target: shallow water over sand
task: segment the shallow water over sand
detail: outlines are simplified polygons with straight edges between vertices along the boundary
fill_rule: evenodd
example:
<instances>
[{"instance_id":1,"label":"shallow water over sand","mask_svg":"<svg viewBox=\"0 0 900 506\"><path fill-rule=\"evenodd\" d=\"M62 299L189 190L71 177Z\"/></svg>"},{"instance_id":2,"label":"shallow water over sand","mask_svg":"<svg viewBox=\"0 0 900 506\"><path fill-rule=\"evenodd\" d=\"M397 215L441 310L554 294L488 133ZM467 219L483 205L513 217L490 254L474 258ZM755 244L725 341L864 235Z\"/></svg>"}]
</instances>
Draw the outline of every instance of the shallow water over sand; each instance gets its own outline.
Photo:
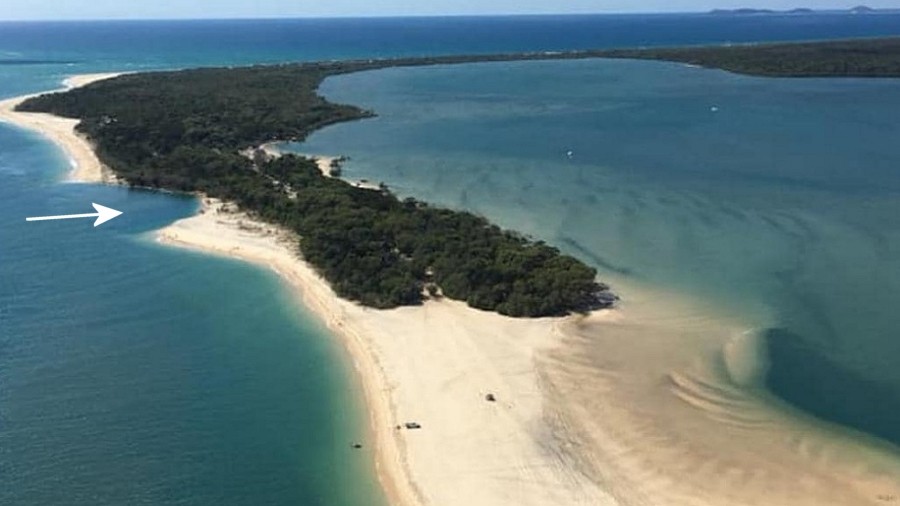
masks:
<instances>
[{"instance_id":1,"label":"shallow water over sand","mask_svg":"<svg viewBox=\"0 0 900 506\"><path fill-rule=\"evenodd\" d=\"M737 315L765 346L763 372L734 371L740 375L763 378L770 391L817 416L900 443L900 373L893 362L900 354L900 315L893 309L900 295L900 154L895 147L896 111L900 109L900 95L895 80L765 79L663 63L595 60L578 62L481 64L431 69L393 69L329 79L322 91L331 100L361 105L379 112L376 119L330 127L313 135L301 148L306 152L350 155L344 173L350 178L383 181L400 194L483 213L496 221L554 243L609 273L713 302L719 311ZM753 345L746 352L757 356L761 348Z\"/></svg>"}]
</instances>

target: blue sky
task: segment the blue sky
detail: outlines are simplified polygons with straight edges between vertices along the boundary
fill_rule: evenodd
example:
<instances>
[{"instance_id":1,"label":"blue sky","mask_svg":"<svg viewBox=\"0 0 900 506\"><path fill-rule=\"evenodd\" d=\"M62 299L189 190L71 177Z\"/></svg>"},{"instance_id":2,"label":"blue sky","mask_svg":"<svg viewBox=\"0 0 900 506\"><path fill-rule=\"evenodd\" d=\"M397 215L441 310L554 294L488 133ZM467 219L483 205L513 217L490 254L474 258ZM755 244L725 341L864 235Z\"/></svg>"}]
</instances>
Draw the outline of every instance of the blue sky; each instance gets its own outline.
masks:
<instances>
[{"instance_id":1,"label":"blue sky","mask_svg":"<svg viewBox=\"0 0 900 506\"><path fill-rule=\"evenodd\" d=\"M641 1L615 0L362 0L80 0L3 0L0 19L66 19L185 18L376 16L407 15L439 15L573 13L658 12L706 11L712 8L749 7L783 9L798 7L829 8L846 8L861 3L874 7L900 7L900 0L841 1L829 0L816 0L808 3L801 0L645 0Z\"/></svg>"}]
</instances>

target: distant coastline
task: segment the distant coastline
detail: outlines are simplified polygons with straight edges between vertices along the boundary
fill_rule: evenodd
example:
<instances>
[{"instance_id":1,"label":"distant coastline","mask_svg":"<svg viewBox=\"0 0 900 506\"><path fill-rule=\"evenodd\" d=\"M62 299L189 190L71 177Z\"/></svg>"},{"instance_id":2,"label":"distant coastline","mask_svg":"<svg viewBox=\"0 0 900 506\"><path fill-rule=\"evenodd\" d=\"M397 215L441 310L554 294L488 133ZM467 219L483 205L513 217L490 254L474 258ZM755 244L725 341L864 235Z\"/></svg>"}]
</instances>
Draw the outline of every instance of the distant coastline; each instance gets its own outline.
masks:
<instances>
[{"instance_id":1,"label":"distant coastline","mask_svg":"<svg viewBox=\"0 0 900 506\"><path fill-rule=\"evenodd\" d=\"M799 7L785 10L750 8L724 9L714 9L708 12L714 15L736 15L740 16L755 15L799 15L822 14L840 14L857 15L880 14L891 14L900 12L900 9L894 8L874 8L864 5L859 5L848 9L816 9Z\"/></svg>"},{"instance_id":2,"label":"distant coastline","mask_svg":"<svg viewBox=\"0 0 900 506\"><path fill-rule=\"evenodd\" d=\"M858 77L877 78L900 78L900 37L886 38L855 39L781 43L764 43L685 47L630 49L612 50L605 57L679 62L700 67L719 69L739 74L764 77L806 78L817 77L842 78Z\"/></svg>"}]
</instances>

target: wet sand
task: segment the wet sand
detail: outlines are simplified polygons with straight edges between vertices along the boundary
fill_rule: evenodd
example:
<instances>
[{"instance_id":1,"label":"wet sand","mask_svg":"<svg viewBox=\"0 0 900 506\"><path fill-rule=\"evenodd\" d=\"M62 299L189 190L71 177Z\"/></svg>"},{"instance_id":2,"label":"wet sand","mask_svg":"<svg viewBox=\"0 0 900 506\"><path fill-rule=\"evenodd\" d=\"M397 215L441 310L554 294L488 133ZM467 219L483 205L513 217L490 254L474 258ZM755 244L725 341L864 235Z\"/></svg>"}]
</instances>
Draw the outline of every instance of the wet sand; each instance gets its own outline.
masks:
<instances>
[{"instance_id":1,"label":"wet sand","mask_svg":"<svg viewBox=\"0 0 900 506\"><path fill-rule=\"evenodd\" d=\"M854 505L890 503L900 496L900 452L886 443L815 420L776 399L762 387L766 368L764 343L750 322L744 322L709 304L685 299L679 295L621 280L613 283L623 296L624 304L613 321L598 322L589 319L565 326L561 346L540 355L540 370L551 411L557 413L562 437L572 447L591 450L578 452L584 470L624 505Z\"/></svg>"}]
</instances>

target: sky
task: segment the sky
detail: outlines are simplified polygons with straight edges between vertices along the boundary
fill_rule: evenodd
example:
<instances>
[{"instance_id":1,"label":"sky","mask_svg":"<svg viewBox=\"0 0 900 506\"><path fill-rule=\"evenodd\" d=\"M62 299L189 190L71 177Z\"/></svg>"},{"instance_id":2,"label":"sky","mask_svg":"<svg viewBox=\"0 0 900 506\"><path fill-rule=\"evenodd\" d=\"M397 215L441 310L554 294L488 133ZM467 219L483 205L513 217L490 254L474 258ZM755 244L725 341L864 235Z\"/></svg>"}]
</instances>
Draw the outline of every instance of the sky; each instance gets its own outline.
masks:
<instances>
[{"instance_id":1,"label":"sky","mask_svg":"<svg viewBox=\"0 0 900 506\"><path fill-rule=\"evenodd\" d=\"M799 0L521 0L193 0L1 0L0 20L146 19L293 17L397 16L412 15L460 15L565 13L692 12L707 11L713 8L731 8L746 7L780 9L803 7L828 9L848 8L861 3L877 8L900 7L900 0L815 0L808 2Z\"/></svg>"}]
</instances>

